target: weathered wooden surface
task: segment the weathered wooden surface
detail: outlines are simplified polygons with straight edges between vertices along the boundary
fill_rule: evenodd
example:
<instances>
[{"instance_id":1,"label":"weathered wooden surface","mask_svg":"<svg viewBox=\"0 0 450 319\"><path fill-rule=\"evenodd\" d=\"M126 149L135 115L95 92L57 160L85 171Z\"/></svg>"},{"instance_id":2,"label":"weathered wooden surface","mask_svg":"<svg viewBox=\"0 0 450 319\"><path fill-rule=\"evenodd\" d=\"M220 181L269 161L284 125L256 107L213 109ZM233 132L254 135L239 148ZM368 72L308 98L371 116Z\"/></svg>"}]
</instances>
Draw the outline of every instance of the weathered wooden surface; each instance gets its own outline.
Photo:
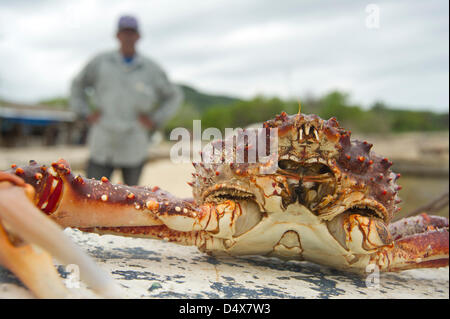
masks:
<instances>
[{"instance_id":1,"label":"weathered wooden surface","mask_svg":"<svg viewBox=\"0 0 450 319\"><path fill-rule=\"evenodd\" d=\"M302 298L449 298L449 275L448 268L416 270L405 271L400 273L383 273L380 277L379 287L367 288L366 278L333 270L306 262L286 262L274 258L254 257L237 258L211 257L200 252L194 247L179 246L174 244L155 240L85 234L68 228L65 232L91 255L102 268L109 273L120 283L124 290L124 298ZM9 271L0 267L0 298L29 298L33 297ZM71 288L75 297L95 297L82 283L79 288ZM66 266L58 266L62 276L67 278ZM75 283L73 278L68 282Z\"/></svg>"}]
</instances>

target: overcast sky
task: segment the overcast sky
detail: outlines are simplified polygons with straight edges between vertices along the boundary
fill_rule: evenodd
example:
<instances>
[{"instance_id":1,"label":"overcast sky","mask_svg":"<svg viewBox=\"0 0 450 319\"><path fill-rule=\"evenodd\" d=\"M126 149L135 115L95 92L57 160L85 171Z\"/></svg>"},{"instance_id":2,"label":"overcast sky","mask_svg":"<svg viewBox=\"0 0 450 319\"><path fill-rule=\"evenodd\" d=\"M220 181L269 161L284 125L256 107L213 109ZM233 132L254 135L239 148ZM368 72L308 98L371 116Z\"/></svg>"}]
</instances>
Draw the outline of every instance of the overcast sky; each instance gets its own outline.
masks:
<instances>
[{"instance_id":1,"label":"overcast sky","mask_svg":"<svg viewBox=\"0 0 450 319\"><path fill-rule=\"evenodd\" d=\"M368 107L378 99L394 107L447 111L449 104L449 2L445 0L374 1L292 0L267 1L251 0L177 1L173 0L151 1L91 1L0 0L0 97L20 102L31 102L50 97L67 95L71 80L90 58L101 51L116 49L115 30L118 17L124 13L137 15L141 23L142 37L138 48L140 52L152 58L163 67L174 82L188 84L206 92L232 95L245 98L260 94L298 98L309 94L320 95L334 89L340 89L350 93L353 101Z\"/></svg>"}]
</instances>

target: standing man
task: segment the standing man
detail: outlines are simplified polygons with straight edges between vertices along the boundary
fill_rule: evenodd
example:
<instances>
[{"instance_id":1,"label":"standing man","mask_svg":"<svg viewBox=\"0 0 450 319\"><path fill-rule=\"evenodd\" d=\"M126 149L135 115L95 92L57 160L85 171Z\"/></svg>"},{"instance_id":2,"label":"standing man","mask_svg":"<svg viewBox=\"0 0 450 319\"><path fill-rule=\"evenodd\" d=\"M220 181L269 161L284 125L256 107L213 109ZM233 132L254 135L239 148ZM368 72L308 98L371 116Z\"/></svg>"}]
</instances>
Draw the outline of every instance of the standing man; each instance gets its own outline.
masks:
<instances>
[{"instance_id":1,"label":"standing man","mask_svg":"<svg viewBox=\"0 0 450 319\"><path fill-rule=\"evenodd\" d=\"M177 110L182 100L182 94L180 89L169 81L163 70L154 62L136 52L136 44L140 37L137 19L131 16L123 16L119 19L116 37L120 44L119 50L100 54L93 58L73 81L71 89L70 106L80 117L88 122L90 128L87 140L90 151L90 157L87 169L87 177L99 179L103 176L109 178L115 168L121 168L124 183L128 185L138 185L143 166L148 154L149 138L155 130L162 128ZM90 103L87 89L92 91L92 103Z\"/></svg>"}]
</instances>

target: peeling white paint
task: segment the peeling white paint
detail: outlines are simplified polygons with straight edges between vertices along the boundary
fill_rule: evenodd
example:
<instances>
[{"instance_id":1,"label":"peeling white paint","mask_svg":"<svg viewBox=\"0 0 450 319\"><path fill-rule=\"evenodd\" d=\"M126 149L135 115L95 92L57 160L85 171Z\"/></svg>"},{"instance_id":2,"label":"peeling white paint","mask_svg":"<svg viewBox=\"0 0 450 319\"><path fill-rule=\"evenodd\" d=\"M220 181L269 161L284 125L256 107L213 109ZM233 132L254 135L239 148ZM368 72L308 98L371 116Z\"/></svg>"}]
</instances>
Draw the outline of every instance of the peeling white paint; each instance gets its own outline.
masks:
<instances>
[{"instance_id":1,"label":"peeling white paint","mask_svg":"<svg viewBox=\"0 0 450 319\"><path fill-rule=\"evenodd\" d=\"M65 232L79 245L88 252L103 269L111 274L123 287L126 293L125 298L445 298L449 299L449 275L448 268L411 270L398 273L381 273L379 289L365 287L365 278L309 263L292 261L286 262L275 258L255 257L238 258L226 257L212 257L200 252L194 247L179 246L172 243L149 239L127 238L104 235L88 234L66 228ZM0 269L0 298L33 298L24 288L17 285L18 281L4 269ZM95 296L82 284L80 289L71 289L75 298Z\"/></svg>"}]
</instances>

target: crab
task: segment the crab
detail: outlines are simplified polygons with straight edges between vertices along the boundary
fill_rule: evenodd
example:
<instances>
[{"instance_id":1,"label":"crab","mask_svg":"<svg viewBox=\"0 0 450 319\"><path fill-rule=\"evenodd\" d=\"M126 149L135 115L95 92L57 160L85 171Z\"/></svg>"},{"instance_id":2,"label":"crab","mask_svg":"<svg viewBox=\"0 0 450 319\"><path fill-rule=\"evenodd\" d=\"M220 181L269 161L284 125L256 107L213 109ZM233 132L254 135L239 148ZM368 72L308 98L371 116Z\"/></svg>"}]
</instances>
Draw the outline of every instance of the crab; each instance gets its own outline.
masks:
<instances>
[{"instance_id":1,"label":"crab","mask_svg":"<svg viewBox=\"0 0 450 319\"><path fill-rule=\"evenodd\" d=\"M100 180L88 179L72 173L69 164L63 159L46 166L30 161L29 165L21 167L14 165L0 175L0 262L12 271L39 297L64 296L65 292L55 270L51 271L51 258L41 258L42 249L37 252L28 243L37 245L64 261L80 265L85 280L101 294L112 296L120 295L113 281L98 269L86 255L61 233L61 228L70 227L93 233L160 239L183 245L196 245L201 251L214 255L260 255L313 262L346 271L364 273L369 265L375 266L381 271L399 271L416 268L448 266L449 256L448 218L424 214L391 222L400 209L397 180L401 176L391 171L392 162L371 151L372 143L351 139L351 132L341 128L335 118L324 120L315 115L296 114L288 115L284 112L263 123L261 128L238 130L225 139L212 142L208 152L201 153L201 161L193 163L195 170L190 184L193 188L193 199L178 198L159 188L113 184L105 177ZM44 276L53 280L42 280Z\"/></svg>"}]
</instances>

